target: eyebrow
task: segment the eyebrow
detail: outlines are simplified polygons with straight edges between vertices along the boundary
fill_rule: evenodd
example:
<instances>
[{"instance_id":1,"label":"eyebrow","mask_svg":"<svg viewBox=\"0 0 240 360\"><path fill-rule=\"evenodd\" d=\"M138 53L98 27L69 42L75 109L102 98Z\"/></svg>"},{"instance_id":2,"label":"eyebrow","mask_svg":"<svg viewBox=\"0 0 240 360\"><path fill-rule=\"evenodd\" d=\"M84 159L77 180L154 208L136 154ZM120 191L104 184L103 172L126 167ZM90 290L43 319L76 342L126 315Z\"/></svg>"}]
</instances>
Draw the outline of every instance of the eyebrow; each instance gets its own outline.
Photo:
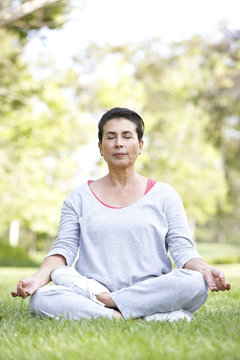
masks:
<instances>
[{"instance_id":1,"label":"eyebrow","mask_svg":"<svg viewBox=\"0 0 240 360\"><path fill-rule=\"evenodd\" d=\"M104 134L106 135L114 135L117 133L113 131L109 131ZM133 132L129 130L126 130L121 133L123 134L133 134Z\"/></svg>"}]
</instances>

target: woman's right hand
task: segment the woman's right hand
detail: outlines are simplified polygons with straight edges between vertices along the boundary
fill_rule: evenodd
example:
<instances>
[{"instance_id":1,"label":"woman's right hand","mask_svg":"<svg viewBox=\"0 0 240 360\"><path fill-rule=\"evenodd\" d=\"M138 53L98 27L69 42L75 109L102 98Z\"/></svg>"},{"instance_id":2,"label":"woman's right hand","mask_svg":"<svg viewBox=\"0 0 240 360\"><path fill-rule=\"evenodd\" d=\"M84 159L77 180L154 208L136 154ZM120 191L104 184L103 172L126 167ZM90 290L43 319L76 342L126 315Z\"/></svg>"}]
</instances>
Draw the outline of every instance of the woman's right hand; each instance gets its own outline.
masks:
<instances>
[{"instance_id":1,"label":"woman's right hand","mask_svg":"<svg viewBox=\"0 0 240 360\"><path fill-rule=\"evenodd\" d=\"M46 257L41 265L39 270L31 277L28 277L21 280L19 282L16 290L11 292L11 293L13 297L17 297L18 296L23 298L24 299L29 296L30 296L36 292L39 288L47 284L51 281L50 275L52 270L56 267L61 266L66 266L66 261L65 257L59 254L58 254Z\"/></svg>"},{"instance_id":2,"label":"woman's right hand","mask_svg":"<svg viewBox=\"0 0 240 360\"><path fill-rule=\"evenodd\" d=\"M11 292L12 296L15 297L19 296L23 298L24 299L29 296L33 294L41 287L40 282L37 278L32 277L28 277L19 281L18 285L16 290Z\"/></svg>"}]
</instances>

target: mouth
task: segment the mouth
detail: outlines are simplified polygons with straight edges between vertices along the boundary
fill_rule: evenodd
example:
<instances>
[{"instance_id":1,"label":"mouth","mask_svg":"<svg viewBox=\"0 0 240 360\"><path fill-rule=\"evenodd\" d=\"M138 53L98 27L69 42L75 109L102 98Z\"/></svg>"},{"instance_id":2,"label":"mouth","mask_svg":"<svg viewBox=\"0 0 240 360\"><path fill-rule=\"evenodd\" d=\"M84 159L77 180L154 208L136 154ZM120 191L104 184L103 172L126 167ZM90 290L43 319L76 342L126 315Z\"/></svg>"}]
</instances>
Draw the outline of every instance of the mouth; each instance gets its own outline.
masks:
<instances>
[{"instance_id":1,"label":"mouth","mask_svg":"<svg viewBox=\"0 0 240 360\"><path fill-rule=\"evenodd\" d=\"M113 156L120 158L126 155L125 153L117 153L113 154Z\"/></svg>"}]
</instances>

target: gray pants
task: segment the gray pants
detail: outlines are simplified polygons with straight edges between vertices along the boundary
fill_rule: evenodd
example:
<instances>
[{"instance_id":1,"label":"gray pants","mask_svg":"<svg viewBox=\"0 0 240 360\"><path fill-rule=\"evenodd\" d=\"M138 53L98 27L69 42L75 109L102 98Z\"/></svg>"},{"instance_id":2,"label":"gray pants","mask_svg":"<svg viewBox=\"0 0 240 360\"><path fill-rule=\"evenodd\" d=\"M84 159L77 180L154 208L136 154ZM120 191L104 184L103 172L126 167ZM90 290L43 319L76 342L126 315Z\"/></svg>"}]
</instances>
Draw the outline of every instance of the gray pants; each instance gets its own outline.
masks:
<instances>
[{"instance_id":1,"label":"gray pants","mask_svg":"<svg viewBox=\"0 0 240 360\"><path fill-rule=\"evenodd\" d=\"M160 312L168 312L180 309L184 309L192 313L202 306L208 295L208 288L203 276L201 273L190 270L182 269L173 271L167 274L140 282L134 285L111 293L112 298L125 319L136 318ZM81 293L74 288L57 285L48 285L39 289L30 299L30 306L32 315L46 316L58 318L63 317L76 320L82 318L91 319L89 318L103 317L112 318L113 310L100 305L85 297Z\"/></svg>"}]
</instances>

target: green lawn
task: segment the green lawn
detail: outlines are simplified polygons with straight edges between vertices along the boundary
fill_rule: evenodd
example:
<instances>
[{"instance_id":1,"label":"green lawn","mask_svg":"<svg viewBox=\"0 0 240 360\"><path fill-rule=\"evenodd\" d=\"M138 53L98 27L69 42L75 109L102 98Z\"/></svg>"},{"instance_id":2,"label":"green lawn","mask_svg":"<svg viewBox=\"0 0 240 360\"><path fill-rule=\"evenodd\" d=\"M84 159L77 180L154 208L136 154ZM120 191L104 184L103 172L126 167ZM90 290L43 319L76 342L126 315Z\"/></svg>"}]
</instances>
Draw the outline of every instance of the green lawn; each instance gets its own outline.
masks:
<instances>
[{"instance_id":1,"label":"green lawn","mask_svg":"<svg viewBox=\"0 0 240 360\"><path fill-rule=\"evenodd\" d=\"M10 296L10 290L15 288L18 278L32 274L33 269L13 268L0 268L0 318L1 322L0 331L0 359L34 360L39 359L63 359L78 360L119 359L126 360L139 359L150 360L159 359L168 360L182 359L187 360L210 359L228 360L240 359L240 265L222 265L221 267L232 283L232 291L223 293L211 293L207 302L195 315L196 320L189 323L185 322L173 323L160 323L156 322L148 323L141 320L122 321L101 319L88 321L84 320L79 321L53 320L48 319L42 320L29 317L28 300L14 299Z\"/></svg>"}]
</instances>

